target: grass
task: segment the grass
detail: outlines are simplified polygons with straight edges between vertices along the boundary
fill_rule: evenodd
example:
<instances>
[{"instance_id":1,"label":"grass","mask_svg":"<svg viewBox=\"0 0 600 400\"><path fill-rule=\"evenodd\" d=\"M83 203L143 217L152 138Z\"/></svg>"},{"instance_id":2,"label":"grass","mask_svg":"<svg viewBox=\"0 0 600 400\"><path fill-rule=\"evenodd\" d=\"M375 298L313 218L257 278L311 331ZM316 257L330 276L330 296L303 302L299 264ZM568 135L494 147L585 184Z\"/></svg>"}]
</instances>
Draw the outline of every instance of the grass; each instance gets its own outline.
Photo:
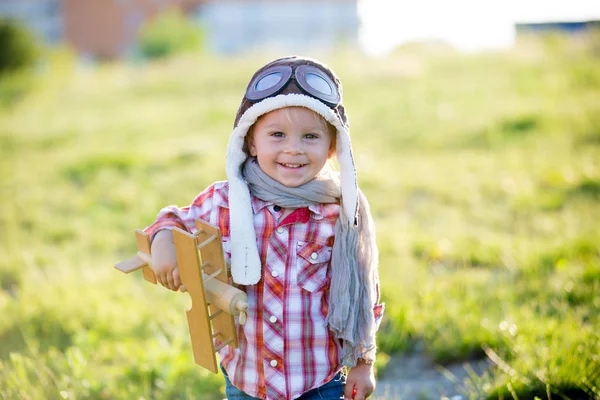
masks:
<instances>
[{"instance_id":1,"label":"grass","mask_svg":"<svg viewBox=\"0 0 600 400\"><path fill-rule=\"evenodd\" d=\"M382 353L404 352L419 343L439 363L487 357L495 364L491 370L464 383L464 394L470 398L600 398L600 389L600 131L600 57L598 35L575 43L566 38L523 41L509 52L466 55L406 46L385 59L369 59L345 50L325 59L342 78L360 184L370 200L377 228L383 296L388 308L377 340ZM150 224L160 208L167 204L186 205L205 185L224 177L226 144L246 80L269 56L223 59L191 55L145 65L109 64L94 67L78 65L68 53L56 53L43 71L32 77L14 76L0 81L0 214L0 398L151 398L222 399L224 392L222 379L194 366L184 314L186 298L146 284L139 276L120 276L111 265L135 252L134 229Z\"/></svg>"}]
</instances>

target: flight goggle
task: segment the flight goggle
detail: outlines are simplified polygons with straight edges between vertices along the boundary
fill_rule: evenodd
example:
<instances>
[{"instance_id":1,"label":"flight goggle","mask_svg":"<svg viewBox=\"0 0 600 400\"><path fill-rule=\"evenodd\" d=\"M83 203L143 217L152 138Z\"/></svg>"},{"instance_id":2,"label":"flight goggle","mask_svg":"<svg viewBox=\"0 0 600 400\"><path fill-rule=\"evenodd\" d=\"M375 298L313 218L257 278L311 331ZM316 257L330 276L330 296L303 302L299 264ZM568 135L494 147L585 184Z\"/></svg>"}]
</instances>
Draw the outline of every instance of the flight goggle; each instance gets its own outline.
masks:
<instances>
[{"instance_id":1,"label":"flight goggle","mask_svg":"<svg viewBox=\"0 0 600 400\"><path fill-rule=\"evenodd\" d=\"M298 66L293 70L291 66L283 65L271 67L259 74L251 83L246 93L246 98L251 101L258 101L275 95L281 92L293 78L298 87L307 94L321 101L330 107L335 107L340 103L341 97L333 80L326 74L315 66L309 65L302 65Z\"/></svg>"}]
</instances>

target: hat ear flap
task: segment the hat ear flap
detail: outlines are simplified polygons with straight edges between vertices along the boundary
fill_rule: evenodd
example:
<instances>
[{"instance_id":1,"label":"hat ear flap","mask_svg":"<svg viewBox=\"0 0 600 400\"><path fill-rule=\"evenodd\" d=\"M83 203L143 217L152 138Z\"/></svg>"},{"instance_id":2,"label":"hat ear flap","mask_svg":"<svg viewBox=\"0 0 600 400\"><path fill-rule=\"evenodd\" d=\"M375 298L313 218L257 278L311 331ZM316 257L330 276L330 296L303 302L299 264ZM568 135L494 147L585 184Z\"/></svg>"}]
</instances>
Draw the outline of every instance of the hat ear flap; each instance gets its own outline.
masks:
<instances>
[{"instance_id":1,"label":"hat ear flap","mask_svg":"<svg viewBox=\"0 0 600 400\"><path fill-rule=\"evenodd\" d=\"M354 221L358 210L358 189L356 169L353 157L349 134L344 127L339 126L337 130L336 150L336 154L340 170L340 179L342 198L342 204L344 213L349 221Z\"/></svg>"},{"instance_id":2,"label":"hat ear flap","mask_svg":"<svg viewBox=\"0 0 600 400\"><path fill-rule=\"evenodd\" d=\"M253 214L249 189L243 177L241 168L247 156L243 149L246 143L246 135L255 120L250 119L246 121L240 121L239 125L233 130L229 140L227 152L227 163L226 167L229 184L229 202L231 245L231 272L234 283L245 285L252 285L257 283L261 276L261 263L256 244L256 234L253 224Z\"/></svg>"}]
</instances>

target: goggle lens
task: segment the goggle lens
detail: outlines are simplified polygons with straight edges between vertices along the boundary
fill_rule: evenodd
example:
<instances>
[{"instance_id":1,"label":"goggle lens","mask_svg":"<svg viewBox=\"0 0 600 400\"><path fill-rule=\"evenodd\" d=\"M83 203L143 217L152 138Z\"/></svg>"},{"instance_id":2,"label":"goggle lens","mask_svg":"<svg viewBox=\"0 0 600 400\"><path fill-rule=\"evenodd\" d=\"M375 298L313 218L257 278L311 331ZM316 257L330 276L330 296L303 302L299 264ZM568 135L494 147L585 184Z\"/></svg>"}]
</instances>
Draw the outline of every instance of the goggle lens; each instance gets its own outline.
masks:
<instances>
[{"instance_id":1,"label":"goggle lens","mask_svg":"<svg viewBox=\"0 0 600 400\"><path fill-rule=\"evenodd\" d=\"M267 75L262 78L257 82L255 86L255 90L259 91L263 91L271 88L275 86L281 81L282 77L282 73L280 72L274 72L272 73Z\"/></svg>"},{"instance_id":2,"label":"goggle lens","mask_svg":"<svg viewBox=\"0 0 600 400\"><path fill-rule=\"evenodd\" d=\"M311 73L306 73L306 82L314 89L324 94L329 95L333 95L333 90L327 82L321 77L315 74Z\"/></svg>"},{"instance_id":3,"label":"goggle lens","mask_svg":"<svg viewBox=\"0 0 600 400\"><path fill-rule=\"evenodd\" d=\"M272 67L264 71L252 81L246 93L246 99L253 101L261 100L277 94L284 89L286 85L291 79L295 80L299 88L305 93L320 100L330 107L335 107L341 102L341 95L337 90L336 86L333 80L315 66L307 65L300 65L294 70L289 66L283 66L281 65Z\"/></svg>"}]
</instances>

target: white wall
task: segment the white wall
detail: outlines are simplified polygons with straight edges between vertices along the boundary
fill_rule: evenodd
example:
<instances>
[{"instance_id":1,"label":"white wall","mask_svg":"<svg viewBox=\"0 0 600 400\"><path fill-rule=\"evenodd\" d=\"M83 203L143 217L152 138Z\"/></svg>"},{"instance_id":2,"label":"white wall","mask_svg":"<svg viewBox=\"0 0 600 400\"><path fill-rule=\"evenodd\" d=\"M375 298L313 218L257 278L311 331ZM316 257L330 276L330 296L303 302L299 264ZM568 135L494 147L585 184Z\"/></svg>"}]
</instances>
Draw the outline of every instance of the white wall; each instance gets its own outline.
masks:
<instances>
[{"instance_id":1,"label":"white wall","mask_svg":"<svg viewBox=\"0 0 600 400\"><path fill-rule=\"evenodd\" d=\"M357 44L359 23L356 1L340 2L308 1L296 0L298 1L274 2L249 1L241 2L217 2L206 4L200 8L198 18L207 30L207 38L209 49L219 53L230 53L248 51L259 49L274 49L294 53L316 48L330 48L343 43Z\"/></svg>"}]
</instances>

